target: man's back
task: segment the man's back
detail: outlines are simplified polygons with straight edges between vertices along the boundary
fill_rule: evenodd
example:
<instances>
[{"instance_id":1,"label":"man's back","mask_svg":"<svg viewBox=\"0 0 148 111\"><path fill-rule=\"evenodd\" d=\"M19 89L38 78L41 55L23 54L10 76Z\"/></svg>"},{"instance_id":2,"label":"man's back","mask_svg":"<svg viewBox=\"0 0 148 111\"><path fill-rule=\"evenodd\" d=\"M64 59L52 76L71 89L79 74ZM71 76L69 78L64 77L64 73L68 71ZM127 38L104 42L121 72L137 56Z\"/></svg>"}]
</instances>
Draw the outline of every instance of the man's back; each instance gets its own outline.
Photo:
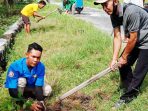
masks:
<instances>
[{"instance_id":1,"label":"man's back","mask_svg":"<svg viewBox=\"0 0 148 111\"><path fill-rule=\"evenodd\" d=\"M34 4L29 4L24 7L21 12L21 14L22 14L29 17L29 16L33 16L33 12L38 10L38 4L32 3Z\"/></svg>"},{"instance_id":2,"label":"man's back","mask_svg":"<svg viewBox=\"0 0 148 111\"><path fill-rule=\"evenodd\" d=\"M137 45L140 49L148 49L148 30L147 32L148 26L148 13L142 8L138 6L134 5L129 5L129 3L125 10L123 18L123 23L124 29L127 29L123 31L125 31L125 35L128 36L129 36L130 32L138 32L138 36Z\"/></svg>"},{"instance_id":3,"label":"man's back","mask_svg":"<svg viewBox=\"0 0 148 111\"><path fill-rule=\"evenodd\" d=\"M76 0L76 7L83 7L83 0Z\"/></svg>"}]
</instances>

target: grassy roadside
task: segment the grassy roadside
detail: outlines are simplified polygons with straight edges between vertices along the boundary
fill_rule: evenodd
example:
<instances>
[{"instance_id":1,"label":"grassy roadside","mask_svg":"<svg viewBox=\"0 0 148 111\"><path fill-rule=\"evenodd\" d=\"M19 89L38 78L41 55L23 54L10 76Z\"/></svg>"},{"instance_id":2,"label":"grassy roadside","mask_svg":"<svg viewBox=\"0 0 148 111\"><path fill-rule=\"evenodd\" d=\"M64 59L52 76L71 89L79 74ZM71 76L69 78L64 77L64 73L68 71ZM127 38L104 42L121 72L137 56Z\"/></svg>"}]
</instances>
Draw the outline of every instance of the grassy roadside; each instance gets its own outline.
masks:
<instances>
[{"instance_id":1,"label":"grassy roadside","mask_svg":"<svg viewBox=\"0 0 148 111\"><path fill-rule=\"evenodd\" d=\"M8 26L9 26L17 21L20 16L20 11L22 8L23 6L24 8L25 3L19 3L21 4L16 4L12 7L9 8L9 9L5 6L1 4L0 5L0 27L1 25L0 30L0 36L7 30Z\"/></svg>"},{"instance_id":2,"label":"grassy roadside","mask_svg":"<svg viewBox=\"0 0 148 111\"><path fill-rule=\"evenodd\" d=\"M54 102L57 97L66 92L77 85L91 77L93 75L108 67L108 64L111 58L112 54L112 46L111 37L108 35L99 31L90 24L80 20L74 19L73 17L66 15L59 15L55 13L50 16L46 19L38 23L37 24L32 17L32 25L31 27L32 31L32 35L27 37L23 31L19 34L17 36L15 44L10 56L9 61L9 65L13 61L19 58L24 57L28 44L33 42L37 42L43 46L44 50L42 58L42 62L45 64L46 68L47 79L49 83L53 86L53 95L48 102L50 103ZM114 102L118 100L120 94L117 91L119 80L119 76L117 71L116 73L112 73L104 77L80 91L94 98L92 100L89 104L93 107L95 107L96 111L109 111L114 103ZM128 105L122 107L121 110L130 111L147 111L148 95L147 83L148 78L146 78L142 87L142 93L138 98ZM13 110L14 111L12 102L10 98L6 89L1 88L0 93L0 99L4 101L0 101L0 111L9 111ZM73 107L72 111L84 111L83 107L77 105ZM50 10L54 10L56 8L50 6L45 8L44 15ZM6 72L2 75L2 79L5 79Z\"/></svg>"}]
</instances>

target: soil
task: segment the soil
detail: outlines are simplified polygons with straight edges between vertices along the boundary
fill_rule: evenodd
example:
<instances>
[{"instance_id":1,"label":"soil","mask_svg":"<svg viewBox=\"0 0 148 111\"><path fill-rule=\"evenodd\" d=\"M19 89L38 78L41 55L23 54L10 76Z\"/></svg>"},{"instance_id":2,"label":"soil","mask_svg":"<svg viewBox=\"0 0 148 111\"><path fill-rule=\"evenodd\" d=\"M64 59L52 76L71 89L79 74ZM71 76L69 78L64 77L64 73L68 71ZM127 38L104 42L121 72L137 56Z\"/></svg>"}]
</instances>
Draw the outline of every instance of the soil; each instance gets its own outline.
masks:
<instances>
[{"instance_id":1,"label":"soil","mask_svg":"<svg viewBox=\"0 0 148 111\"><path fill-rule=\"evenodd\" d=\"M60 101L55 102L55 103L50 106L47 107L47 111L71 111L75 109L77 110L90 111L96 111L96 108L95 107L91 105L92 97L89 96L83 93L78 93L80 92L76 93L67 98L60 102Z\"/></svg>"},{"instance_id":2,"label":"soil","mask_svg":"<svg viewBox=\"0 0 148 111\"><path fill-rule=\"evenodd\" d=\"M112 95L109 94L104 92L99 89L95 89L95 90L91 92L93 92L92 97L92 98L96 98L97 97L101 99L102 100L106 101L110 100L110 99Z\"/></svg>"}]
</instances>

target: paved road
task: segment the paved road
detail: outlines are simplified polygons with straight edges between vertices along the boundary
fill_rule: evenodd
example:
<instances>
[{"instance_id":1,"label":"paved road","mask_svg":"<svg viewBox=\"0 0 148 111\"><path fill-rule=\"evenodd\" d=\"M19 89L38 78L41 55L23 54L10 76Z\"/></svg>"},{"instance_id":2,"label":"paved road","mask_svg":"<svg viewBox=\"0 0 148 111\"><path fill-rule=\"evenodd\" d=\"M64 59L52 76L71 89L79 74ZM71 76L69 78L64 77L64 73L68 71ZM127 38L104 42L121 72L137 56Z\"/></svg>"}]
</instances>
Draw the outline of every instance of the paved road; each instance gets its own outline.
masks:
<instances>
[{"instance_id":1,"label":"paved road","mask_svg":"<svg viewBox=\"0 0 148 111\"><path fill-rule=\"evenodd\" d=\"M84 7L84 9L81 14L75 14L74 16L77 18L84 20L88 22L90 22L96 27L102 30L102 31L109 32L107 33L111 34L113 29L111 23L110 18L104 11L100 9L96 9L88 7Z\"/></svg>"},{"instance_id":2,"label":"paved road","mask_svg":"<svg viewBox=\"0 0 148 111\"><path fill-rule=\"evenodd\" d=\"M84 7L83 12L82 10L81 14L76 14L74 15L76 18L84 20L91 23L96 27L102 30L103 31L108 32L110 34L112 33L112 29L111 22L109 17L103 10L99 9L92 8L88 7ZM61 6L63 5L59 2L56 2L53 0L50 1L51 4L55 4Z\"/></svg>"}]
</instances>

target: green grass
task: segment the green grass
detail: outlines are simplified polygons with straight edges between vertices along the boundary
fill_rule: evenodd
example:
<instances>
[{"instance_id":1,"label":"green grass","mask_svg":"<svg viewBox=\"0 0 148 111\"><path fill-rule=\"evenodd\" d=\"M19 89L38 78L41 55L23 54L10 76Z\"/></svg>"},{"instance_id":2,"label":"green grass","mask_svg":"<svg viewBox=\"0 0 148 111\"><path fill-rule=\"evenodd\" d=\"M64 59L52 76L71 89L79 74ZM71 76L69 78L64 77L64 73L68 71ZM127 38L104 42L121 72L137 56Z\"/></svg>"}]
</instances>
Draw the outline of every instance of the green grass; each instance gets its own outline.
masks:
<instances>
[{"instance_id":1,"label":"green grass","mask_svg":"<svg viewBox=\"0 0 148 111\"><path fill-rule=\"evenodd\" d=\"M8 8L5 6L0 4L0 27L1 25L0 30L0 36L7 30L8 26L9 26L13 23L18 19L20 15L20 11L22 8L22 6L23 8L25 4L21 3L20 4L16 4L12 7Z\"/></svg>"},{"instance_id":2,"label":"green grass","mask_svg":"<svg viewBox=\"0 0 148 111\"><path fill-rule=\"evenodd\" d=\"M14 47L11 51L11 55L9 56L9 60L8 67L11 62L24 56L27 49L28 44L35 42L39 43L44 49L41 61L45 64L47 77L48 82L52 85L53 89L53 95L49 101L46 102L53 103L55 99L72 88L78 85L82 82L88 79L93 75L107 68L112 56L112 38L108 35L100 31L92 26L92 25L81 20L76 19L71 16L67 15L61 15L54 13L44 20L43 20L38 23L37 24L33 18L31 20L32 23L31 26L32 33L31 31L31 36L26 36L23 29L17 36ZM89 105L95 106L97 111L109 111L113 105L119 98L120 94L116 91L119 83L119 72L114 72L116 73L111 73L90 85L79 91L94 97L94 98ZM119 110L132 111L147 111L148 95L147 83L148 78L146 78L142 87L142 92L138 98L131 103L123 107ZM13 110L14 111L14 107L10 98L7 90L1 87L0 94L0 99L3 101L0 101L0 111L9 111ZM50 5L44 9L43 15L46 15L47 12L56 8ZM108 99L100 99L99 94L96 94L97 91L101 92L108 96ZM6 72L2 73L2 82L4 83ZM76 108L74 107L72 111L82 111L82 108Z\"/></svg>"}]
</instances>

